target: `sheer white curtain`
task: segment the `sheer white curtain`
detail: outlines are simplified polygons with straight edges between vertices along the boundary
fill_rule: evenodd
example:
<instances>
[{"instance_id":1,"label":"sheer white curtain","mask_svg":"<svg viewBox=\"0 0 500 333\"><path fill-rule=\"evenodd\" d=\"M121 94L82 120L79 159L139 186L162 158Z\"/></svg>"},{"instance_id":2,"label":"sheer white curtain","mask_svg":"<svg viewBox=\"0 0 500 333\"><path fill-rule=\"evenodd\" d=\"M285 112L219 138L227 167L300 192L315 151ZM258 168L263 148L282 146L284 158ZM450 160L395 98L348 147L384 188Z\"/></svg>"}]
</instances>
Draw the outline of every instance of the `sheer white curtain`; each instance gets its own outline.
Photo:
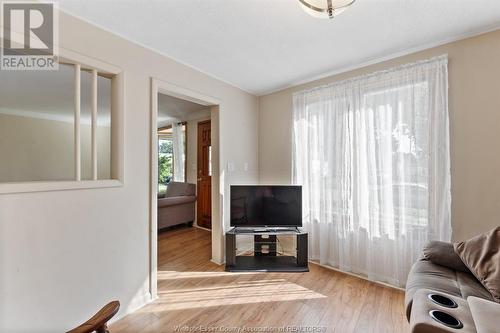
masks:
<instances>
[{"instance_id":1,"label":"sheer white curtain","mask_svg":"<svg viewBox=\"0 0 500 333\"><path fill-rule=\"evenodd\" d=\"M183 127L182 123L176 123L178 122L172 124L173 142L173 159L174 163L173 180L179 182L185 182L185 141Z\"/></svg>"},{"instance_id":2,"label":"sheer white curtain","mask_svg":"<svg viewBox=\"0 0 500 333\"><path fill-rule=\"evenodd\" d=\"M450 209L451 204L450 179L447 57L442 56L428 60L294 94L293 126L293 175L295 183L303 185L303 211L304 226L310 235L310 258L346 271L364 274L370 279L385 282L397 286L404 286L408 272L426 242L430 240L451 240Z\"/></svg>"}]
</instances>

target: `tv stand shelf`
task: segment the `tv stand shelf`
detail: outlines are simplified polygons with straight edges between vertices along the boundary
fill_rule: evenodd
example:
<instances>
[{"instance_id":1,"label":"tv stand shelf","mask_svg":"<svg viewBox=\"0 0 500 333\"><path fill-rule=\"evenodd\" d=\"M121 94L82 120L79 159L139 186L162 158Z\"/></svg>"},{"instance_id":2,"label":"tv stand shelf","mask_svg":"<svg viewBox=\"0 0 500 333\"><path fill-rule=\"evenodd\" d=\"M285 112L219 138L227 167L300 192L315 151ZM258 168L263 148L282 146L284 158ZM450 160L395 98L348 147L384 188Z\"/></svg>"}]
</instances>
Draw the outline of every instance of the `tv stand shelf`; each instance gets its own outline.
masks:
<instances>
[{"instance_id":1,"label":"tv stand shelf","mask_svg":"<svg viewBox=\"0 0 500 333\"><path fill-rule=\"evenodd\" d=\"M234 228L226 232L226 271L235 272L247 272L251 271L266 272L308 272L307 234L296 229L262 229L254 230ZM282 235L294 235L296 238L296 245L295 256L291 255L279 255L277 251L277 236ZM253 236L254 246L253 255L237 255L236 238L241 235Z\"/></svg>"}]
</instances>

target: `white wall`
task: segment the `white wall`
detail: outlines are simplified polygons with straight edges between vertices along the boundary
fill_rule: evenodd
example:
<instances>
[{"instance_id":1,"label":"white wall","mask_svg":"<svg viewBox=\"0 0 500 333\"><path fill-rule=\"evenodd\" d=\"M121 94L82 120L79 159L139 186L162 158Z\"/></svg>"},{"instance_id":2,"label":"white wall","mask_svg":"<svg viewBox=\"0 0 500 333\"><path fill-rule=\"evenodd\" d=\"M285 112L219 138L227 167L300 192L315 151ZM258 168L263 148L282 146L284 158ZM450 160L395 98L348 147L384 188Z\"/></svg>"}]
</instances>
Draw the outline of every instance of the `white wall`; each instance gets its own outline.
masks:
<instances>
[{"instance_id":1,"label":"white wall","mask_svg":"<svg viewBox=\"0 0 500 333\"><path fill-rule=\"evenodd\" d=\"M1 159L0 168L0 182L18 182L27 181L74 180L75 176L74 167L74 125L68 122L0 114L0 155ZM98 173L98 179L110 179L110 127L98 126L97 131ZM81 124L82 179L86 180L91 179L91 130L90 125Z\"/></svg>"},{"instance_id":2,"label":"white wall","mask_svg":"<svg viewBox=\"0 0 500 333\"><path fill-rule=\"evenodd\" d=\"M125 118L124 187L115 188L0 195L0 332L61 332L79 324L109 300L118 299L122 304L119 317L148 301L149 237L149 196L150 90L151 76L211 96L221 101L220 120L220 154L223 208L222 216L226 225L229 225L227 192L231 183L250 183L258 181L258 101L256 97L149 50L134 44L61 12L60 19L60 42L62 47L122 68L125 72ZM229 160L235 164L235 171L229 173L224 169ZM243 170L244 162L248 162L248 171ZM222 260L220 252L215 260Z\"/></svg>"}]
</instances>

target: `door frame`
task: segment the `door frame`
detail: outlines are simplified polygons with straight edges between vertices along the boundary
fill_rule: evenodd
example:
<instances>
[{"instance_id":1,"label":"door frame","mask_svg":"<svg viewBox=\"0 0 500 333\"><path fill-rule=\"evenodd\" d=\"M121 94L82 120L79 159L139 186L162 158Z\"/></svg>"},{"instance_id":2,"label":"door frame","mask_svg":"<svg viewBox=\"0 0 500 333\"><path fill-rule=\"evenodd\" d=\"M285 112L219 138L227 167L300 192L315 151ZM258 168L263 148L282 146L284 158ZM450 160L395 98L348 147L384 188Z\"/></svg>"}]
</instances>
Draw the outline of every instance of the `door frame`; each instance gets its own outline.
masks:
<instances>
[{"instance_id":1,"label":"door frame","mask_svg":"<svg viewBox=\"0 0 500 333\"><path fill-rule=\"evenodd\" d=\"M220 135L220 119L219 115L223 108L222 102L217 98L152 77L151 78L151 87L150 144L149 211L149 242L148 246L149 254L149 289L151 300L157 299L157 276L158 272L157 261L158 252L157 249L157 196L158 190L157 186L158 178L158 130L157 126L158 104L158 94L160 93L189 101L210 107L211 111L212 155L212 178L211 182L212 188L212 227L211 236L212 262L221 265L223 260L221 256L224 245L224 234L222 216L221 193L223 193L220 180L221 178L220 171L221 159L219 139Z\"/></svg>"}]
</instances>

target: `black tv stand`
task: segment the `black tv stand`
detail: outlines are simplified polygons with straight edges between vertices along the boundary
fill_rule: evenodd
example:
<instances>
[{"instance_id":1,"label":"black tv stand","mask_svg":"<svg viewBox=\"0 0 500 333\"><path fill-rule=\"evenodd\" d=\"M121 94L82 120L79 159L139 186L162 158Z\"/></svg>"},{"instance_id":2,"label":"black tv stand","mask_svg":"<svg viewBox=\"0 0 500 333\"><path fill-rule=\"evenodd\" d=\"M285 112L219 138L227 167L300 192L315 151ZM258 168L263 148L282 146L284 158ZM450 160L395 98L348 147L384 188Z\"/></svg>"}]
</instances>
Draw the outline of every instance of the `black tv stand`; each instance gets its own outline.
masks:
<instances>
[{"instance_id":1,"label":"black tv stand","mask_svg":"<svg viewBox=\"0 0 500 333\"><path fill-rule=\"evenodd\" d=\"M254 234L267 233L265 234L274 233L301 233L299 229L296 227L281 227L259 228L239 228L237 227L233 229L230 232L234 230L235 233L240 234Z\"/></svg>"},{"instance_id":2,"label":"black tv stand","mask_svg":"<svg viewBox=\"0 0 500 333\"><path fill-rule=\"evenodd\" d=\"M235 272L247 272L251 271L272 272L308 272L308 244L307 240L308 234L300 231L298 228L272 228L259 228L255 229L247 228L233 228L226 233L226 271ZM277 251L277 237L281 235L290 235L296 237L296 244L295 255L279 255ZM237 255L236 238L239 235L253 235L254 248L253 255Z\"/></svg>"}]
</instances>

